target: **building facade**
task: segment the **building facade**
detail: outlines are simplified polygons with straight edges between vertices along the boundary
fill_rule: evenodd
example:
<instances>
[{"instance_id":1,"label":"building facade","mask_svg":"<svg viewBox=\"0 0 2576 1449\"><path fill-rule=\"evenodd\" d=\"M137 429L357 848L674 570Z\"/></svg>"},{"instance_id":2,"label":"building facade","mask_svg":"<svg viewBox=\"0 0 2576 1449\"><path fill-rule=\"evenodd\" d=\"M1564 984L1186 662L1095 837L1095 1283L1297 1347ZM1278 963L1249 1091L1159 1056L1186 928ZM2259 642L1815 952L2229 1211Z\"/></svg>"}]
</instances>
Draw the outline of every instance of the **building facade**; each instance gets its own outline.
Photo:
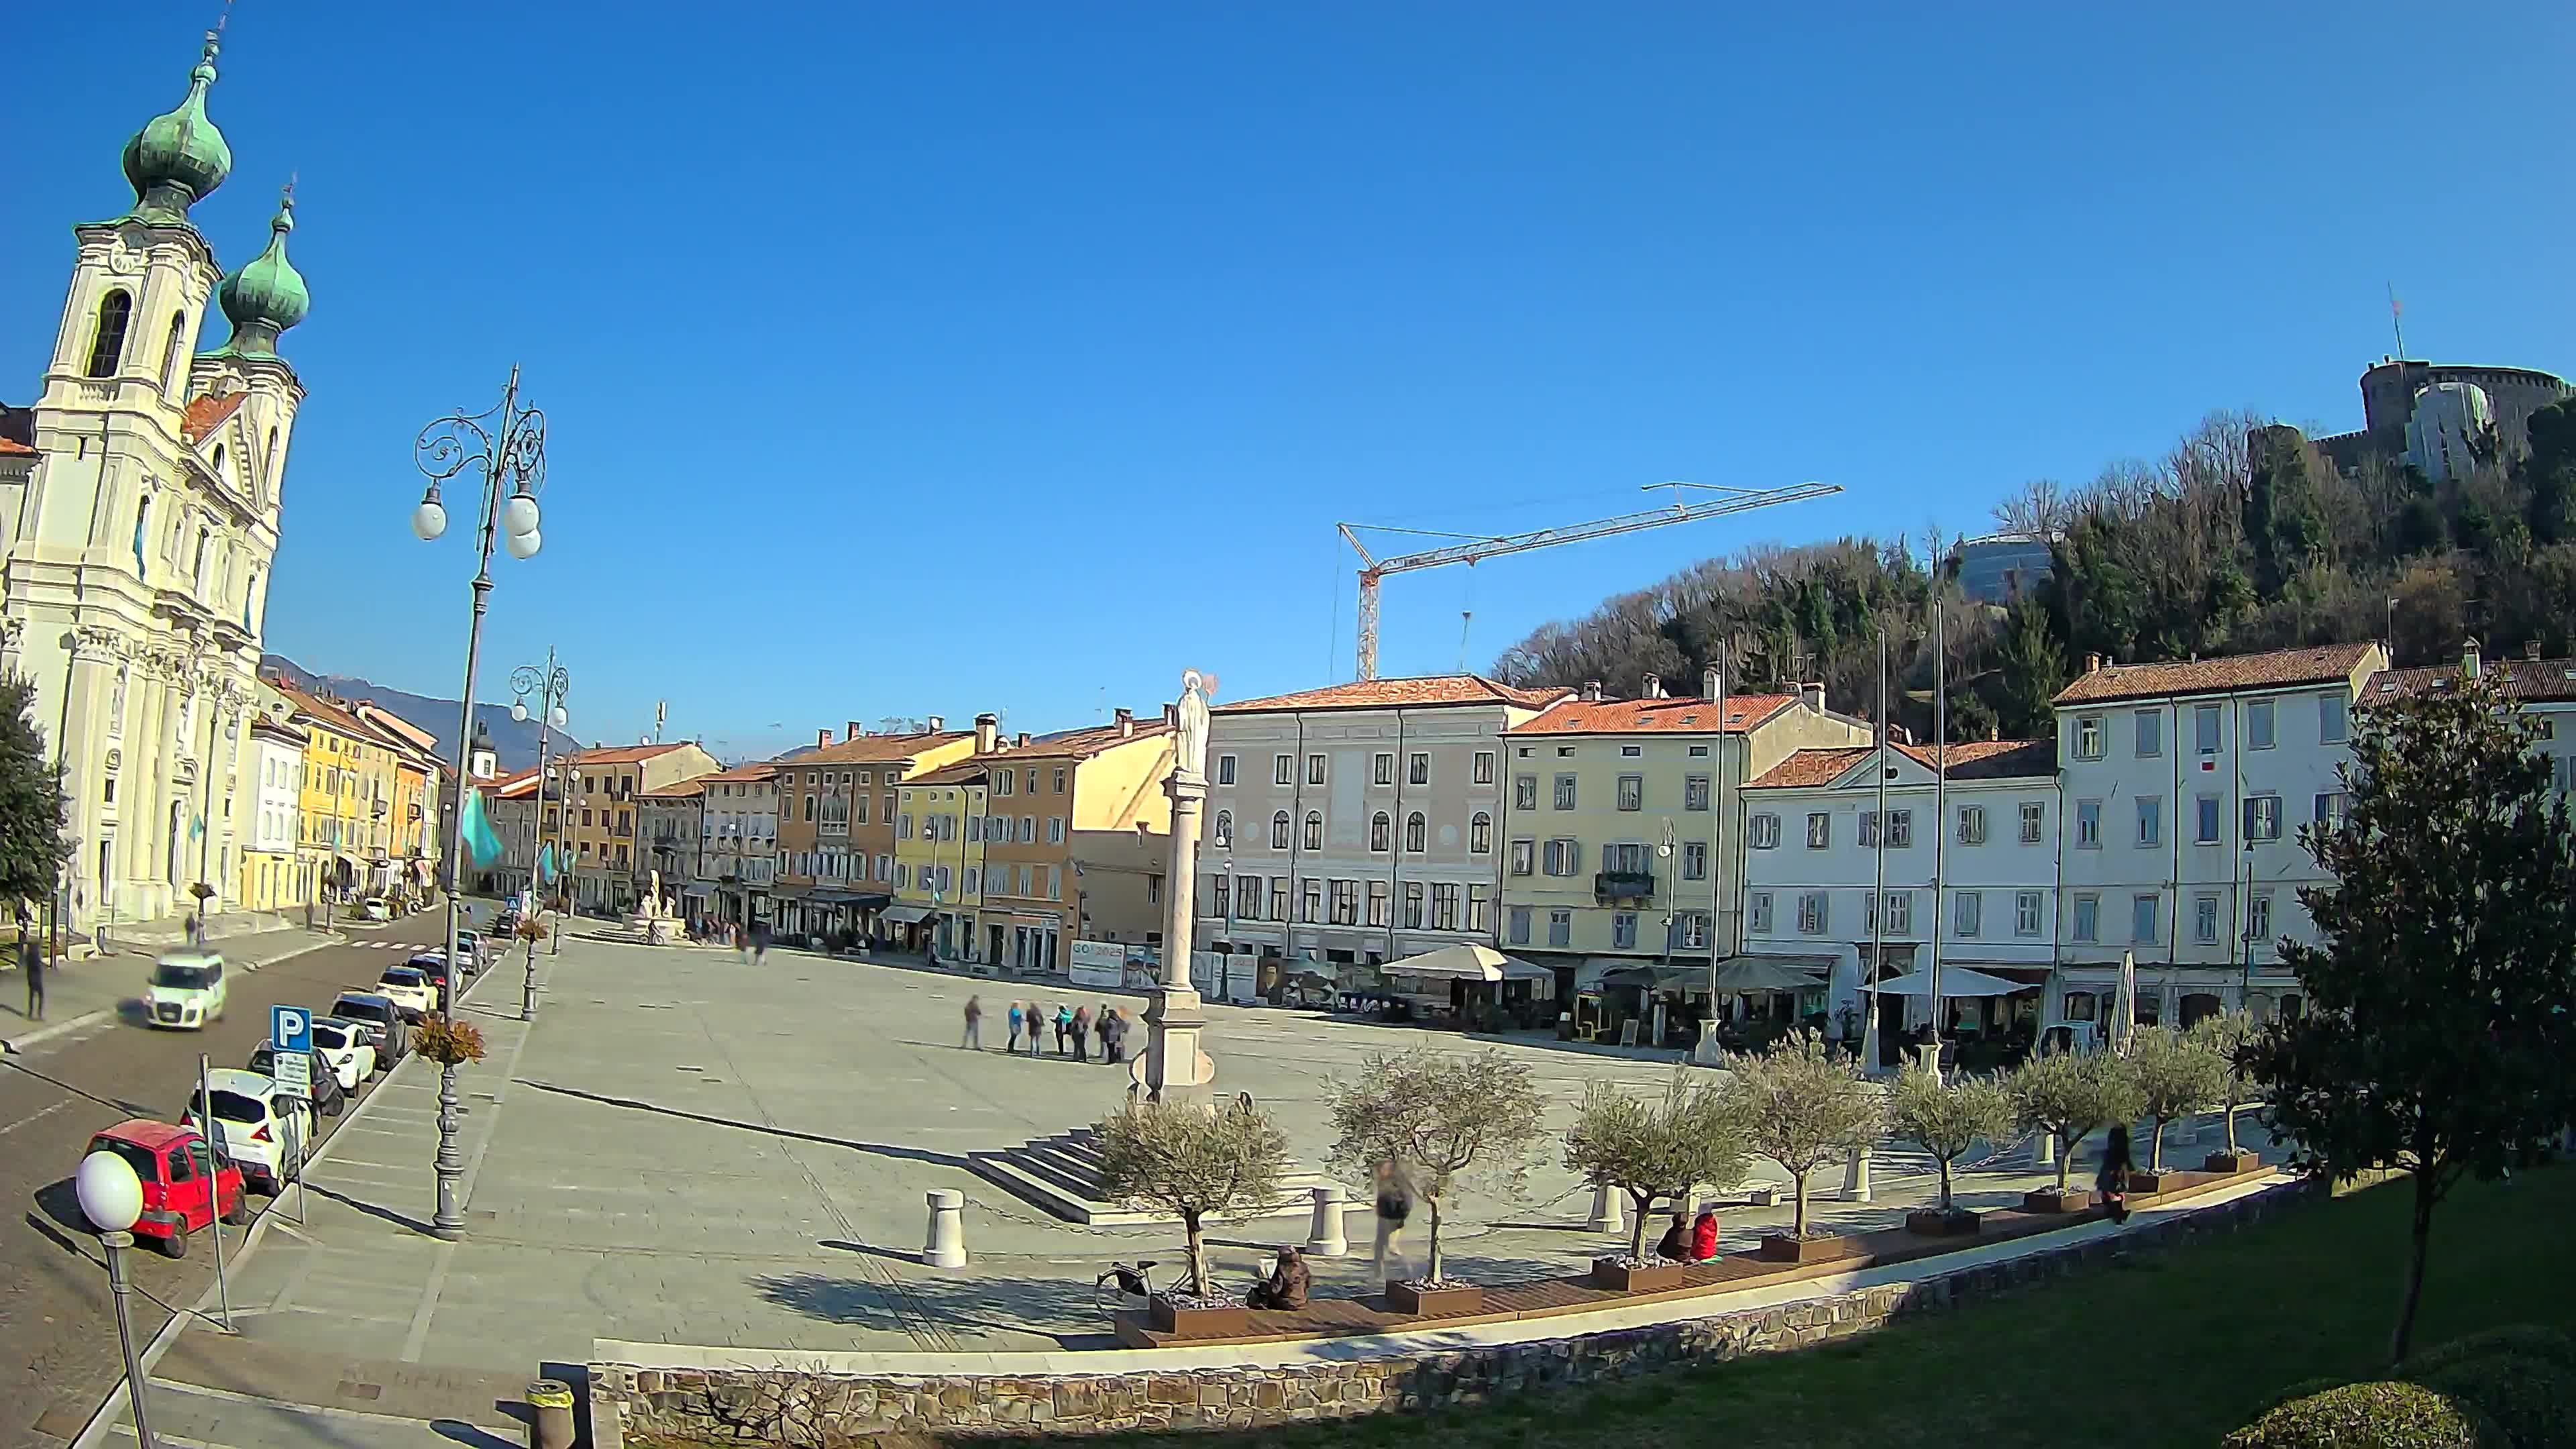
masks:
<instances>
[{"instance_id":1,"label":"building facade","mask_svg":"<svg viewBox=\"0 0 2576 1449\"><path fill-rule=\"evenodd\" d=\"M705 791L700 879L716 920L731 926L772 920L768 896L775 884L778 843L778 778L785 767L775 761L747 764L704 777Z\"/></svg>"},{"instance_id":2,"label":"building facade","mask_svg":"<svg viewBox=\"0 0 2576 1449\"><path fill-rule=\"evenodd\" d=\"M76 922L160 917L193 908L192 883L234 893L239 823L254 820L243 775L267 574L277 545L284 467L303 387L275 344L310 308L305 285L285 256L292 209L280 207L266 251L226 276L189 210L229 176L231 151L206 111L218 50L211 35L178 107L148 122L125 147L124 168L136 202L116 219L76 225L73 268L40 394L0 476L0 553L5 559L5 602L0 602L0 668L33 680L49 749L63 766L74 850L62 903ZM224 345L199 354L200 332L218 304L232 329Z\"/></svg>"},{"instance_id":3,"label":"building facade","mask_svg":"<svg viewBox=\"0 0 2576 1449\"><path fill-rule=\"evenodd\" d=\"M249 814L236 897L247 910L283 911L303 906L308 900L297 855L306 732L292 722L291 712L257 713L249 730L251 788L247 795Z\"/></svg>"},{"instance_id":4,"label":"building facade","mask_svg":"<svg viewBox=\"0 0 2576 1449\"><path fill-rule=\"evenodd\" d=\"M1194 893L1205 950L1335 966L1373 966L1451 944L1495 940L1502 881L1500 835L1475 829L1478 816L1498 825L1504 812L1503 736L1565 697L1565 690L1520 690L1473 674L1364 681L1221 706L1211 713L1210 787L1198 860L1207 878Z\"/></svg>"},{"instance_id":5,"label":"building facade","mask_svg":"<svg viewBox=\"0 0 2576 1449\"><path fill-rule=\"evenodd\" d=\"M946 730L942 718L933 716L921 732L868 734L853 720L837 744L822 730L814 750L778 761L776 883L771 893L778 929L791 935L822 938L894 935L883 915L895 908L899 790L902 781L962 758L975 748L973 733Z\"/></svg>"},{"instance_id":6,"label":"building facade","mask_svg":"<svg viewBox=\"0 0 2576 1449\"><path fill-rule=\"evenodd\" d=\"M696 743L683 742L610 748L596 745L565 761L568 777L561 834L568 844L576 909L617 914L631 912L640 902L652 868L639 831L639 796L717 771L719 763Z\"/></svg>"},{"instance_id":7,"label":"building facade","mask_svg":"<svg viewBox=\"0 0 2576 1449\"><path fill-rule=\"evenodd\" d=\"M704 830L705 776L675 782L639 796L638 817L642 848L640 856L647 874L635 891L639 902L657 888L665 911L693 921L708 915L710 902L702 873L702 849Z\"/></svg>"}]
</instances>

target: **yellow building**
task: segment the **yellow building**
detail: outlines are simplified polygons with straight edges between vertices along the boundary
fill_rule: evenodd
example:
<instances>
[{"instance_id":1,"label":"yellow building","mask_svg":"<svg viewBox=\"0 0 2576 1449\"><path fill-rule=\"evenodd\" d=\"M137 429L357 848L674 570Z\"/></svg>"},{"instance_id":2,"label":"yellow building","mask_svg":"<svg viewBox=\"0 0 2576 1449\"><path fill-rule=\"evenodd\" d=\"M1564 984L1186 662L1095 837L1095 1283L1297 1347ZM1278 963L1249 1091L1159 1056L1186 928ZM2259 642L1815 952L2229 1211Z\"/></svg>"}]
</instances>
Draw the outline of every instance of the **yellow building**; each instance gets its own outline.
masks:
<instances>
[{"instance_id":1,"label":"yellow building","mask_svg":"<svg viewBox=\"0 0 2576 1449\"><path fill-rule=\"evenodd\" d=\"M945 958L969 955L983 900L982 880L987 789L983 783L961 783L950 777L965 767L959 764L921 776L899 787L894 846L893 904L880 919L898 932L896 939L909 949L932 949Z\"/></svg>"},{"instance_id":2,"label":"yellow building","mask_svg":"<svg viewBox=\"0 0 2576 1449\"><path fill-rule=\"evenodd\" d=\"M422 896L439 881L437 870L441 855L441 810L433 781L444 781L446 774L438 759L438 737L370 700L356 704L353 713L395 748L392 807L389 815L388 870L391 881L412 895Z\"/></svg>"},{"instance_id":3,"label":"yellow building","mask_svg":"<svg viewBox=\"0 0 2576 1449\"><path fill-rule=\"evenodd\" d=\"M297 838L298 880L305 900L354 902L378 887L380 865L390 860L391 822L397 765L396 749L352 712L350 706L280 682L270 685L292 705L291 722L306 731Z\"/></svg>"}]
</instances>

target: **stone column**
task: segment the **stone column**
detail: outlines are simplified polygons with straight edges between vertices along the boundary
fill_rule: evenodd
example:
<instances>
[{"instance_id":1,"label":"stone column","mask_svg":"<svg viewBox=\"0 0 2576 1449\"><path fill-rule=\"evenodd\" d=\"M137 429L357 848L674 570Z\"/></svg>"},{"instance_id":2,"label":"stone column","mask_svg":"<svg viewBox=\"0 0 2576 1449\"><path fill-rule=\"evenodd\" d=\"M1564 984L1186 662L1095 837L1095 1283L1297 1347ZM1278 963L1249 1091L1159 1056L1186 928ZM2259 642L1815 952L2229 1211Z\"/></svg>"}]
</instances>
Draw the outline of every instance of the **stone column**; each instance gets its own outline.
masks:
<instances>
[{"instance_id":1,"label":"stone column","mask_svg":"<svg viewBox=\"0 0 2576 1449\"><path fill-rule=\"evenodd\" d=\"M1586 1225L1588 1231L1601 1234L1626 1232L1625 1193L1614 1187L1602 1186L1596 1188L1591 1213Z\"/></svg>"},{"instance_id":2,"label":"stone column","mask_svg":"<svg viewBox=\"0 0 2576 1449\"><path fill-rule=\"evenodd\" d=\"M1870 1177L1870 1148L1865 1145L1852 1152L1849 1158L1845 1183L1842 1190L1842 1196L1845 1201L1866 1202L1874 1201Z\"/></svg>"},{"instance_id":3,"label":"stone column","mask_svg":"<svg viewBox=\"0 0 2576 1449\"><path fill-rule=\"evenodd\" d=\"M1171 802L1171 855L1167 872L1167 926L1164 934L1161 979L1145 1017L1150 1037L1130 1076L1153 1100L1163 1100L1166 1090L1205 1086L1213 1079L1213 1065L1200 1043L1206 1020L1189 975L1195 925L1195 870L1202 809L1207 790L1204 768L1208 739L1207 703L1197 671L1184 673L1182 698L1177 708L1177 760L1165 788Z\"/></svg>"},{"instance_id":4,"label":"stone column","mask_svg":"<svg viewBox=\"0 0 2576 1449\"><path fill-rule=\"evenodd\" d=\"M926 1266L942 1268L963 1268L968 1261L962 1228L963 1194L956 1190L933 1190L926 1193L929 1217L922 1260Z\"/></svg>"},{"instance_id":5,"label":"stone column","mask_svg":"<svg viewBox=\"0 0 2576 1449\"><path fill-rule=\"evenodd\" d=\"M1345 1193L1342 1187L1332 1184L1322 1184L1311 1188L1313 1206L1309 1237L1304 1248L1306 1255L1312 1257L1341 1257L1346 1255L1349 1247L1344 1227Z\"/></svg>"}]
</instances>

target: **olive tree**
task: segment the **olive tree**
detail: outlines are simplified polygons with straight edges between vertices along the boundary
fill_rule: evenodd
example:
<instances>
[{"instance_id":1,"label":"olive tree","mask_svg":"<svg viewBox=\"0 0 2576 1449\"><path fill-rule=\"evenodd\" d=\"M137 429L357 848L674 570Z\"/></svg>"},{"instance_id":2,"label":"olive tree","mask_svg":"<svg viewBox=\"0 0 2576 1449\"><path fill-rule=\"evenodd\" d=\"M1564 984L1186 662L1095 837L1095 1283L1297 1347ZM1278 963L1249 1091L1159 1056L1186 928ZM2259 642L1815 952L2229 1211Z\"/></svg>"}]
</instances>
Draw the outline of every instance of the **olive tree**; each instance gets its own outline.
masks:
<instances>
[{"instance_id":1,"label":"olive tree","mask_svg":"<svg viewBox=\"0 0 2576 1449\"><path fill-rule=\"evenodd\" d=\"M1999 1139L2011 1127L2015 1117L2012 1098L1999 1078L1963 1075L1946 1081L1926 1064L1902 1071L1891 1095L1890 1116L1896 1135L1917 1145L1937 1161L1940 1179L1939 1210L1946 1213L1953 1210L1953 1164L1978 1141Z\"/></svg>"},{"instance_id":2,"label":"olive tree","mask_svg":"<svg viewBox=\"0 0 2576 1449\"><path fill-rule=\"evenodd\" d=\"M1643 1261L1649 1209L1659 1197L1680 1198L1702 1182L1723 1188L1741 1180L1752 1151L1741 1105L1720 1080L1701 1078L1695 1086L1687 1070L1678 1068L1659 1101L1642 1099L1598 1080L1588 1086L1574 1125L1564 1136L1563 1165L1596 1188L1616 1189L1629 1197L1634 1216L1629 1257Z\"/></svg>"},{"instance_id":3,"label":"olive tree","mask_svg":"<svg viewBox=\"0 0 2576 1449\"><path fill-rule=\"evenodd\" d=\"M1331 1156L1337 1168L1362 1178L1379 1162L1398 1163L1429 1210L1426 1283L1444 1282L1441 1238L1444 1206L1470 1183L1505 1190L1521 1182L1545 1137L1544 1100L1529 1069L1497 1050L1464 1057L1423 1048L1398 1057L1371 1055L1353 1080L1330 1079L1325 1088L1336 1139Z\"/></svg>"},{"instance_id":4,"label":"olive tree","mask_svg":"<svg viewBox=\"0 0 2576 1449\"><path fill-rule=\"evenodd\" d=\"M2226 1094L2226 1062L2207 1046L2205 1038L2185 1035L2169 1027L2158 1026L2139 1031L2131 1044L2127 1059L2136 1079L2142 1111L2154 1124L2147 1169L2160 1172L2166 1129L2171 1122L2217 1106Z\"/></svg>"},{"instance_id":5,"label":"olive tree","mask_svg":"<svg viewBox=\"0 0 2576 1449\"><path fill-rule=\"evenodd\" d=\"M2247 1013L2240 1010L2206 1017L2192 1027L2190 1035L2200 1049L2215 1058L2220 1065L2219 1103L2225 1126L2225 1150L2231 1155L2239 1152L2236 1116L2253 1082L2246 1068L2246 1048L2257 1029Z\"/></svg>"},{"instance_id":6,"label":"olive tree","mask_svg":"<svg viewBox=\"0 0 2576 1449\"><path fill-rule=\"evenodd\" d=\"M1791 1173L1794 1185L1794 1232L1802 1238L1808 1231L1808 1178L1815 1169L1873 1142L1882 1132L1886 1114L1878 1091L1865 1079L1860 1062L1835 1054L1817 1031L1806 1029L1790 1033L1759 1054L1724 1054L1719 1062L1755 1153Z\"/></svg>"},{"instance_id":7,"label":"olive tree","mask_svg":"<svg viewBox=\"0 0 2576 1449\"><path fill-rule=\"evenodd\" d=\"M2036 1057L2024 1063L2004 1080L2020 1127L2049 1134L2058 1143L2056 1191L2066 1192L2073 1147L2091 1132L2111 1122L2126 1122L2137 1118L2144 1104L2133 1073L2121 1059L2106 1051L2080 1056L2065 1053Z\"/></svg>"},{"instance_id":8,"label":"olive tree","mask_svg":"<svg viewBox=\"0 0 2576 1449\"><path fill-rule=\"evenodd\" d=\"M1205 1298L1211 1291L1202 1227L1206 1218L1266 1208L1275 1203L1289 1161L1287 1137L1269 1117L1237 1101L1218 1108L1196 1102L1134 1101L1096 1125L1102 1184L1109 1198L1131 1206L1166 1211L1179 1218L1185 1230L1192 1296Z\"/></svg>"}]
</instances>

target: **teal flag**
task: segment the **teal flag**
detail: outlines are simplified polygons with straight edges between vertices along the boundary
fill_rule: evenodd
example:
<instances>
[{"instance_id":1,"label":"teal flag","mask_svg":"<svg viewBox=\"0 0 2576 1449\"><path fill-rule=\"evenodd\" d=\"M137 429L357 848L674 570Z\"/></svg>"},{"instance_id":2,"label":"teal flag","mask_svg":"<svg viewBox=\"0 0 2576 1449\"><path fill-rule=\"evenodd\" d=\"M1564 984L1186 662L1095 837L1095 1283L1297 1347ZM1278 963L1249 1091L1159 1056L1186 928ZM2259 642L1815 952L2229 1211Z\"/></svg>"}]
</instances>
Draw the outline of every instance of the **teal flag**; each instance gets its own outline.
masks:
<instances>
[{"instance_id":1,"label":"teal flag","mask_svg":"<svg viewBox=\"0 0 2576 1449\"><path fill-rule=\"evenodd\" d=\"M473 864L478 868L488 866L500 858L503 850L502 843L487 816L481 790L467 790L462 825L464 841Z\"/></svg>"}]
</instances>

